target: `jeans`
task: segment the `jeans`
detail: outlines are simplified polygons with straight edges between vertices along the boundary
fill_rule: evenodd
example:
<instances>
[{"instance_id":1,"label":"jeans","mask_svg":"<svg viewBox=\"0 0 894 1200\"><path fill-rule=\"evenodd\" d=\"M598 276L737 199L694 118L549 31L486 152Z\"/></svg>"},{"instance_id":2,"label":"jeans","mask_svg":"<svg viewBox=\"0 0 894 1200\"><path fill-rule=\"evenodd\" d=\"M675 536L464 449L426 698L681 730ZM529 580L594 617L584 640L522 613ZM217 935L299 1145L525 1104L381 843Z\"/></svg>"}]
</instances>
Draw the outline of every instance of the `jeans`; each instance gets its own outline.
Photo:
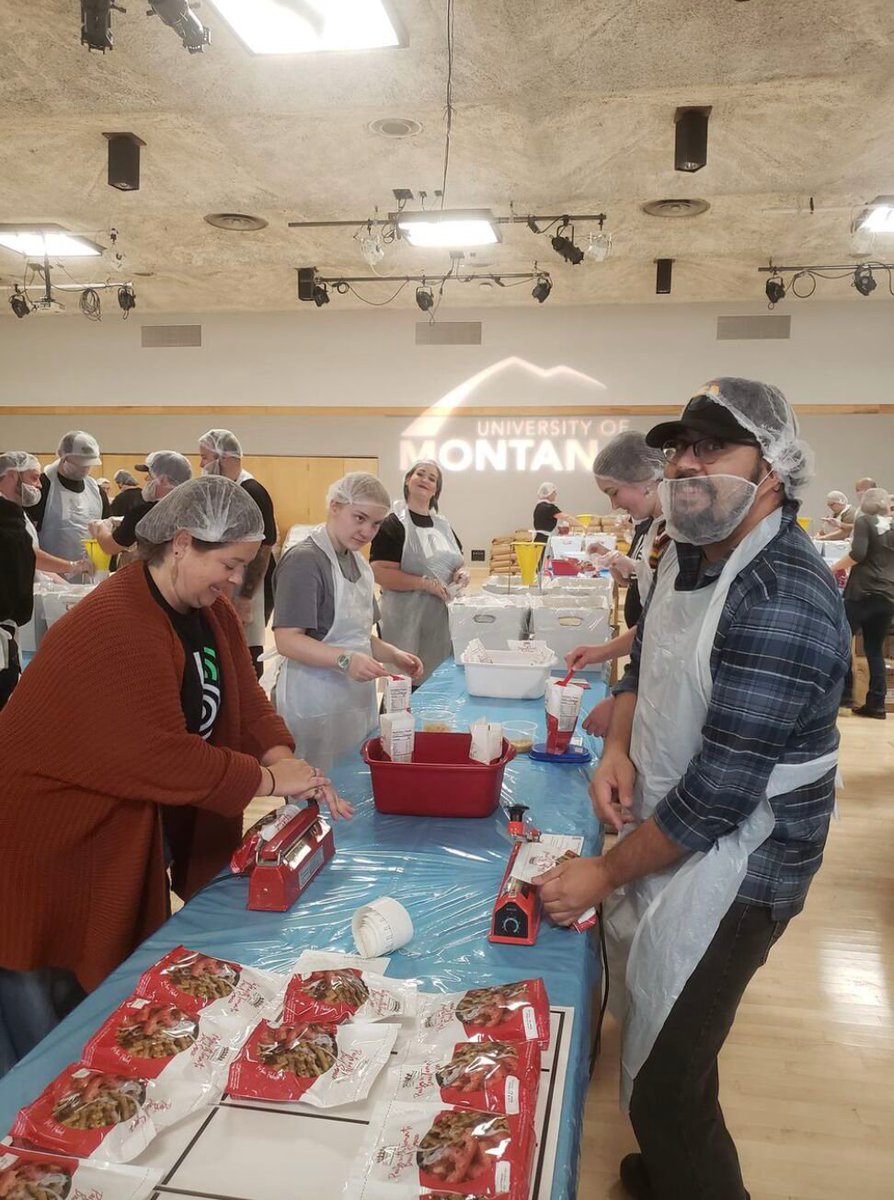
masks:
<instances>
[{"instance_id":1,"label":"jeans","mask_svg":"<svg viewBox=\"0 0 894 1200\"><path fill-rule=\"evenodd\" d=\"M33 1048L66 1016L85 998L86 994L71 971L54 968L46 968L29 972L15 971L0 967L0 1078Z\"/></svg>"},{"instance_id":2,"label":"jeans","mask_svg":"<svg viewBox=\"0 0 894 1200\"><path fill-rule=\"evenodd\" d=\"M866 659L869 671L869 685L866 701L868 707L877 711L884 710L887 690L884 642L894 618L894 604L884 596L876 594L857 600L845 600L845 611L851 630L855 634L862 631ZM849 670L845 681L844 698L848 702L852 699L853 685L853 671Z\"/></svg>"},{"instance_id":3,"label":"jeans","mask_svg":"<svg viewBox=\"0 0 894 1200\"><path fill-rule=\"evenodd\" d=\"M787 925L787 921L774 921L768 907L735 901L722 921L704 956L683 988L634 1084L630 1113L654 1200L747 1200L735 1145L727 1129L719 1102L718 1055L730 1030L746 987Z\"/></svg>"},{"instance_id":4,"label":"jeans","mask_svg":"<svg viewBox=\"0 0 894 1200\"><path fill-rule=\"evenodd\" d=\"M2 710L12 693L21 675L21 670L19 649L15 638L7 642L8 658L9 665L4 669L0 670L0 710Z\"/></svg>"}]
</instances>

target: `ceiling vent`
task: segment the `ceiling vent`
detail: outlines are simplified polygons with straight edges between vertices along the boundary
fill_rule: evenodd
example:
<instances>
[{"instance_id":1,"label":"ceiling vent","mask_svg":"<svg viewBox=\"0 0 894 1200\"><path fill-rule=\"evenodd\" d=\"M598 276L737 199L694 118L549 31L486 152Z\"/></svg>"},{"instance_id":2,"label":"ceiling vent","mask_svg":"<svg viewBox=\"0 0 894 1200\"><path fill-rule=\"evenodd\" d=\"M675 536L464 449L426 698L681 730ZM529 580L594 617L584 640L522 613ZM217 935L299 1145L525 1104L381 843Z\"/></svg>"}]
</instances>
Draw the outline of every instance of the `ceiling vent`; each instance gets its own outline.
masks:
<instances>
[{"instance_id":1,"label":"ceiling vent","mask_svg":"<svg viewBox=\"0 0 894 1200\"><path fill-rule=\"evenodd\" d=\"M237 213L212 213L204 217L205 222L215 227L226 231L237 232L247 232L260 230L266 228L268 223L265 219L255 216Z\"/></svg>"},{"instance_id":2,"label":"ceiling vent","mask_svg":"<svg viewBox=\"0 0 894 1200\"><path fill-rule=\"evenodd\" d=\"M704 199L661 199L644 203L641 210L648 215L661 218L686 218L698 216L709 210L710 204Z\"/></svg>"},{"instance_id":3,"label":"ceiling vent","mask_svg":"<svg viewBox=\"0 0 894 1200\"><path fill-rule=\"evenodd\" d=\"M395 117L376 119L367 126L368 132L392 139L402 139L416 136L424 129L420 122L410 119Z\"/></svg>"}]
</instances>

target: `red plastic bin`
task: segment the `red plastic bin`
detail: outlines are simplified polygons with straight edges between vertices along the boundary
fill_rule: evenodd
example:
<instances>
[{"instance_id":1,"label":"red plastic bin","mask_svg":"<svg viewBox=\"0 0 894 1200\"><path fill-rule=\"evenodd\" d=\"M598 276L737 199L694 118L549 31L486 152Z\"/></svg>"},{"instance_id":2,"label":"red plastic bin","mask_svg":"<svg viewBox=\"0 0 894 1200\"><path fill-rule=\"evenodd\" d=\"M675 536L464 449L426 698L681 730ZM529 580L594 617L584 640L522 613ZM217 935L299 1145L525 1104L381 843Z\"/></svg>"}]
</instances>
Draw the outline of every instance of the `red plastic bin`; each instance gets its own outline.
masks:
<instances>
[{"instance_id":1,"label":"red plastic bin","mask_svg":"<svg viewBox=\"0 0 894 1200\"><path fill-rule=\"evenodd\" d=\"M550 564L550 570L553 576L577 576L580 572L580 563L578 560L566 558L553 558Z\"/></svg>"},{"instance_id":2,"label":"red plastic bin","mask_svg":"<svg viewBox=\"0 0 894 1200\"><path fill-rule=\"evenodd\" d=\"M489 766L470 761L471 733L432 733L416 732L413 761L409 763L394 763L384 755L379 737L370 738L363 746L362 755L370 770L375 807L381 812L390 814L441 817L485 817L493 813L499 804L505 766L516 754L515 748L504 738L502 756Z\"/></svg>"}]
</instances>

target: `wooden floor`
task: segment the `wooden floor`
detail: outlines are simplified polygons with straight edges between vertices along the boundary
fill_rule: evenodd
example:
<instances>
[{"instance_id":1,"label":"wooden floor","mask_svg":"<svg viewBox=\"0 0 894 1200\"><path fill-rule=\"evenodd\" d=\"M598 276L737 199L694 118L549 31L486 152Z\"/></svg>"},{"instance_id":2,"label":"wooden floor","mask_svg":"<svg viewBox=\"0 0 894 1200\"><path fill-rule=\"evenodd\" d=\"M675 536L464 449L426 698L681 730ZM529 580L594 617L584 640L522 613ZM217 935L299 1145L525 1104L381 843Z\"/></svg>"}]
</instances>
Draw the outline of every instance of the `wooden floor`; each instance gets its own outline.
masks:
<instances>
[{"instance_id":1,"label":"wooden floor","mask_svg":"<svg viewBox=\"0 0 894 1200\"><path fill-rule=\"evenodd\" d=\"M721 1096L727 1122L738 1144L745 1180L754 1200L890 1200L894 1195L894 785L894 716L884 723L841 714L843 792L839 793L840 819L832 824L824 865L812 885L805 910L791 925L751 984L721 1059ZM617 1163L635 1144L628 1120L617 1110L618 1030L607 1022L602 1053L587 1101L579 1200L620 1200L625 1194L617 1181Z\"/></svg>"}]
</instances>

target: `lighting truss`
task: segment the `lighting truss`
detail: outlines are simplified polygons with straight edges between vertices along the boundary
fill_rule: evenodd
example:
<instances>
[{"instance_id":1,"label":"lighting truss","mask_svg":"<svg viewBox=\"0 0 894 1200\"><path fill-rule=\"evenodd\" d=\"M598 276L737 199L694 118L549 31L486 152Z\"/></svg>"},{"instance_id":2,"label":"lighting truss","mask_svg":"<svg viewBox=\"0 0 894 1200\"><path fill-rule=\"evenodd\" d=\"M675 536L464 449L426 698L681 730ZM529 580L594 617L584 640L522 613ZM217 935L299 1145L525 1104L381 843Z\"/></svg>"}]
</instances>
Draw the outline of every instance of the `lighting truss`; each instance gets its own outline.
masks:
<instances>
[{"instance_id":1,"label":"lighting truss","mask_svg":"<svg viewBox=\"0 0 894 1200\"><path fill-rule=\"evenodd\" d=\"M894 263L872 260L868 260L857 264L833 264L782 266L771 263L767 266L758 268L758 273L770 275L766 291L771 309L789 294L801 300L808 298L815 293L819 279L835 281L848 280L861 295L868 296L876 287L875 273L882 273L886 276L889 293L894 297ZM778 283L783 290L769 288L770 281Z\"/></svg>"}]
</instances>

